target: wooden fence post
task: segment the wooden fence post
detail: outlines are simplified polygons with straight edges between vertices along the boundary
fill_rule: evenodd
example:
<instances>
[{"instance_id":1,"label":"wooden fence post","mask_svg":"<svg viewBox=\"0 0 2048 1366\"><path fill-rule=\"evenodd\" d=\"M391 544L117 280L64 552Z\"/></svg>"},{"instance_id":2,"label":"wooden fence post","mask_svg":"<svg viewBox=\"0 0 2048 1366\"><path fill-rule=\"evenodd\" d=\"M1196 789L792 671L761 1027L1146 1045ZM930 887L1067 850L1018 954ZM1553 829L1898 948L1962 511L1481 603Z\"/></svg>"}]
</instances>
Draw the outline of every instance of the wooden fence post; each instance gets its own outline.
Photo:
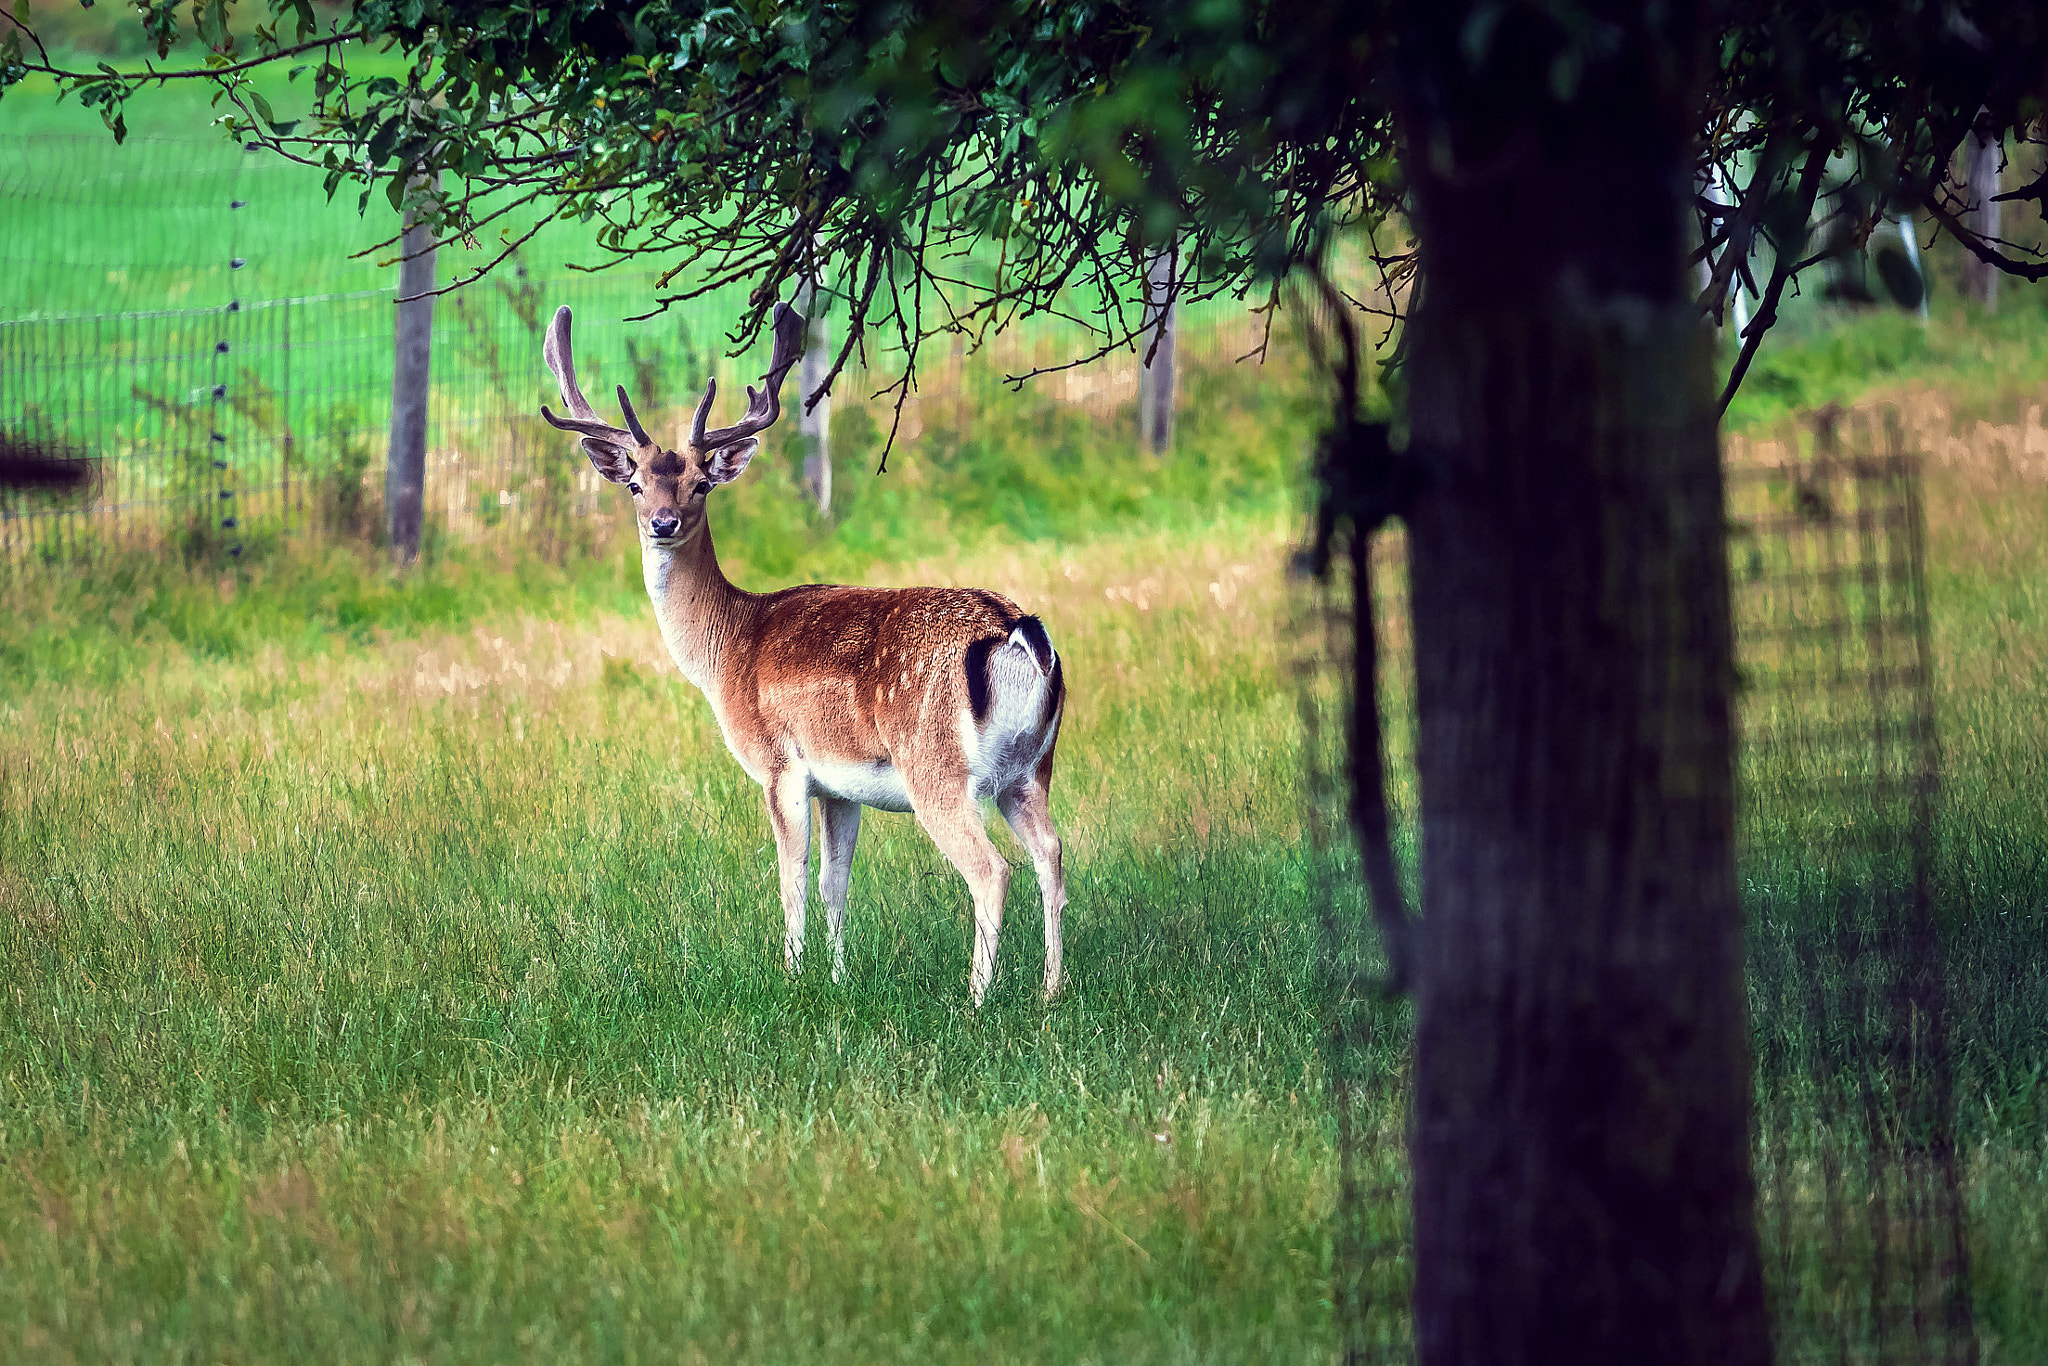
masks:
<instances>
[{"instance_id":1,"label":"wooden fence post","mask_svg":"<svg viewBox=\"0 0 2048 1366\"><path fill-rule=\"evenodd\" d=\"M819 289L819 271L814 254L811 274L806 275L799 294L798 310L807 320L807 337L798 372L798 429L804 447L803 484L821 512L829 512L832 498L832 471L829 435L831 400L829 393L819 399L814 409L804 407L813 391L823 383L830 367L829 329L822 315L826 296Z\"/></svg>"},{"instance_id":2,"label":"wooden fence post","mask_svg":"<svg viewBox=\"0 0 2048 1366\"><path fill-rule=\"evenodd\" d=\"M1175 400L1177 305L1172 298L1175 267L1175 248L1170 244L1153 256L1147 267L1144 330L1139 339L1141 366L1139 389L1139 434L1142 445L1155 454L1163 454L1171 448ZM1149 350L1149 363L1143 359Z\"/></svg>"},{"instance_id":3,"label":"wooden fence post","mask_svg":"<svg viewBox=\"0 0 2048 1366\"><path fill-rule=\"evenodd\" d=\"M1980 128L1969 135L1964 142L1965 170L1965 188L1971 205L1962 216L1964 225L1985 238L1997 238L2001 229L2002 205L1992 198L2000 192L2000 168L2003 150L2001 140ZM1968 255L1964 263L1964 288L1967 295L1981 303L1987 312L1996 311L1999 268Z\"/></svg>"},{"instance_id":4,"label":"wooden fence post","mask_svg":"<svg viewBox=\"0 0 2048 1366\"><path fill-rule=\"evenodd\" d=\"M424 471L431 364L433 297L417 297L433 289L435 278L435 246L431 227L415 220L419 209L438 184L438 177L416 176L411 185L413 206L405 214L398 303L389 446L385 490L388 534L393 557L400 565L412 562L419 554L423 515Z\"/></svg>"}]
</instances>

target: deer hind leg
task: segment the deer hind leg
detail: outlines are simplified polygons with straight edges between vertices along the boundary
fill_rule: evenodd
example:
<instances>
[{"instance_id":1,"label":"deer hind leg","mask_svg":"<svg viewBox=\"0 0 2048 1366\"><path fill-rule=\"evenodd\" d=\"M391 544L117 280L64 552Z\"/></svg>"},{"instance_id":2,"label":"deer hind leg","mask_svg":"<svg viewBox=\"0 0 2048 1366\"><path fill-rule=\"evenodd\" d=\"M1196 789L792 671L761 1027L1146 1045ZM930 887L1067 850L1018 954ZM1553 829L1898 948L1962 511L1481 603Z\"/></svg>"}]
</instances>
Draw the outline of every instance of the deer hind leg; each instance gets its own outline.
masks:
<instances>
[{"instance_id":1,"label":"deer hind leg","mask_svg":"<svg viewBox=\"0 0 2048 1366\"><path fill-rule=\"evenodd\" d=\"M970 994L973 1005L978 1008L995 976L997 947L1010 869L984 830L980 811L964 779L946 785L952 791L942 794L911 793L914 812L942 854L957 868L967 882L973 902L974 939L970 977Z\"/></svg>"},{"instance_id":2,"label":"deer hind leg","mask_svg":"<svg viewBox=\"0 0 2048 1366\"><path fill-rule=\"evenodd\" d=\"M862 808L860 802L827 796L820 798L822 821L821 851L818 876L820 893L825 906L833 961L832 980L836 983L843 980L845 969L844 930L851 863L858 837Z\"/></svg>"},{"instance_id":3,"label":"deer hind leg","mask_svg":"<svg viewBox=\"0 0 2048 1366\"><path fill-rule=\"evenodd\" d=\"M764 785L771 826L777 848L781 895L785 924L785 968L792 975L800 970L806 923L806 875L811 843L811 813L807 780L800 773L786 772L771 775Z\"/></svg>"},{"instance_id":4,"label":"deer hind leg","mask_svg":"<svg viewBox=\"0 0 2048 1366\"><path fill-rule=\"evenodd\" d=\"M1050 815L1047 789L1039 773L1032 774L998 796L996 805L1032 860L1041 893L1044 921L1045 959L1044 996L1050 1001L1063 985L1063 910L1067 900L1063 873L1061 841Z\"/></svg>"}]
</instances>

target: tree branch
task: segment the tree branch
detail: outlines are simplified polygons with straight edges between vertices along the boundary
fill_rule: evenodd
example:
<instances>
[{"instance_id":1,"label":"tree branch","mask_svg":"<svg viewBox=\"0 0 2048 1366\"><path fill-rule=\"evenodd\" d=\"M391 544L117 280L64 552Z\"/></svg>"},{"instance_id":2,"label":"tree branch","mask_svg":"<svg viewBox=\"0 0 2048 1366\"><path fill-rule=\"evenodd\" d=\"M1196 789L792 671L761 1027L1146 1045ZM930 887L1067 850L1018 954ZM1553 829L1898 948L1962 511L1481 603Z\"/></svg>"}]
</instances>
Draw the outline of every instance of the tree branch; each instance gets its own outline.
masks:
<instances>
[{"instance_id":1,"label":"tree branch","mask_svg":"<svg viewBox=\"0 0 2048 1366\"><path fill-rule=\"evenodd\" d=\"M165 71L147 70L142 73L115 72L111 76L105 71L82 72L67 70L44 64L23 63L21 69L59 79L87 83L116 79L136 85L182 79L208 79L229 76L297 55L351 41L367 41L371 35L362 30L351 30L280 49L240 62L214 67Z\"/></svg>"},{"instance_id":2,"label":"tree branch","mask_svg":"<svg viewBox=\"0 0 2048 1366\"><path fill-rule=\"evenodd\" d=\"M1967 249L1980 260L1997 268L2007 274L2033 282L2048 278L2048 262L2031 264L2014 259L1997 250L1981 235L1963 225L1952 212L1944 208L1932 193L1923 198L1923 206Z\"/></svg>"},{"instance_id":3,"label":"tree branch","mask_svg":"<svg viewBox=\"0 0 2048 1366\"><path fill-rule=\"evenodd\" d=\"M1724 414L1754 358L1764 336L1776 320L1776 312L1786 283L1794 272L1798 258L1798 244L1787 250L1781 245L1774 262L1772 275L1758 310L1743 333L1744 343L1719 401L1717 412ZM1799 204L1799 223L1804 224L1808 219L1822 183L1830 150L1818 138L1809 150L1796 193Z\"/></svg>"},{"instance_id":4,"label":"tree branch","mask_svg":"<svg viewBox=\"0 0 2048 1366\"><path fill-rule=\"evenodd\" d=\"M0 8L0 17L4 17L27 37L35 46L46 64L51 60L45 46L35 31L9 11Z\"/></svg>"}]
</instances>

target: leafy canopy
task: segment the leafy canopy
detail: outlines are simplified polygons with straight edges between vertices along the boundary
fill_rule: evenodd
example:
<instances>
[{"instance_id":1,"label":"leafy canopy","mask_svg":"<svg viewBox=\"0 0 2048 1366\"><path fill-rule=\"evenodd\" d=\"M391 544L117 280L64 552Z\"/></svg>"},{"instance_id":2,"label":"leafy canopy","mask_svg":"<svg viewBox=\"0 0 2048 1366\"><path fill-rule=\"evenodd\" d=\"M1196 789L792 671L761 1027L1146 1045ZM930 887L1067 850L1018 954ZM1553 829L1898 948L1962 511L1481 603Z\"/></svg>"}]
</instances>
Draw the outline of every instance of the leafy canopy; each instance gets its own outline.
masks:
<instances>
[{"instance_id":1,"label":"leafy canopy","mask_svg":"<svg viewBox=\"0 0 2048 1366\"><path fill-rule=\"evenodd\" d=\"M1090 325L1101 352L1143 341L1148 266L1171 243L1177 269L1151 298L1254 297L1269 306L1292 271L1325 273L1338 240L1356 235L1381 273L1378 303L1393 315L1419 259L1402 232L1400 111L1420 102L1403 84L1401 33L1445 10L1418 0L1306 5L1240 0L933 0L608 4L593 0L354 0L342 9L278 0L247 39L230 31L230 0L197 0L185 18L212 51L204 67L64 67L19 17L0 27L0 91L32 72L49 73L123 135L125 101L153 83L190 78L216 83L228 133L324 169L330 194L353 185L508 254L550 217L589 219L614 260L649 255L666 267L657 306L741 280L754 301L735 337L750 337L797 278L815 273L849 321L830 374L877 340L902 352L908 393L919 341L944 332L979 338L1027 313L1058 312ZM1699 305L1717 314L1734 285L1760 299L1731 390L1796 275L1864 249L1892 214L1916 209L2002 269L2037 279L2048 267L2038 249L1973 233L1948 167L1972 131L2023 141L2039 124L2048 28L2034 6L1919 0L1756 2L1718 6L1719 45L1700 125L1699 255L1712 269ZM1452 5L1475 73L1505 35L1554 47L1552 100L1573 99L1573 54L1595 53L1614 22L1588 0L1472 0ZM138 19L163 56L183 30L177 4L139 0ZM306 97L280 112L250 82L255 69L282 63ZM1920 286L1880 258L1879 277L1905 296ZM1751 274L1758 238L1777 248L1768 275ZM398 58L366 64L371 47Z\"/></svg>"}]
</instances>

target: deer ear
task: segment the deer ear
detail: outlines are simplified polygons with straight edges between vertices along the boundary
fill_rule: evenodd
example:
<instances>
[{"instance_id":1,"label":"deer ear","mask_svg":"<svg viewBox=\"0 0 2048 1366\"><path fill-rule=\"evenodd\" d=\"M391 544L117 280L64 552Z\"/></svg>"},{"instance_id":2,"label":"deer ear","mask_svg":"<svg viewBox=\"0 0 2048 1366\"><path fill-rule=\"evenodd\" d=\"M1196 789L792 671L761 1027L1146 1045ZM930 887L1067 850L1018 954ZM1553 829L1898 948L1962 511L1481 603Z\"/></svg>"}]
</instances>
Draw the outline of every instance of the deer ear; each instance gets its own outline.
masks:
<instances>
[{"instance_id":1,"label":"deer ear","mask_svg":"<svg viewBox=\"0 0 2048 1366\"><path fill-rule=\"evenodd\" d=\"M705 460L705 473L713 485L728 483L740 475L759 448L759 440L749 437L724 446L713 452Z\"/></svg>"},{"instance_id":2,"label":"deer ear","mask_svg":"<svg viewBox=\"0 0 2048 1366\"><path fill-rule=\"evenodd\" d=\"M580 441L593 466L601 476L613 483L627 483L638 468L625 446L598 438L585 436Z\"/></svg>"}]
</instances>

